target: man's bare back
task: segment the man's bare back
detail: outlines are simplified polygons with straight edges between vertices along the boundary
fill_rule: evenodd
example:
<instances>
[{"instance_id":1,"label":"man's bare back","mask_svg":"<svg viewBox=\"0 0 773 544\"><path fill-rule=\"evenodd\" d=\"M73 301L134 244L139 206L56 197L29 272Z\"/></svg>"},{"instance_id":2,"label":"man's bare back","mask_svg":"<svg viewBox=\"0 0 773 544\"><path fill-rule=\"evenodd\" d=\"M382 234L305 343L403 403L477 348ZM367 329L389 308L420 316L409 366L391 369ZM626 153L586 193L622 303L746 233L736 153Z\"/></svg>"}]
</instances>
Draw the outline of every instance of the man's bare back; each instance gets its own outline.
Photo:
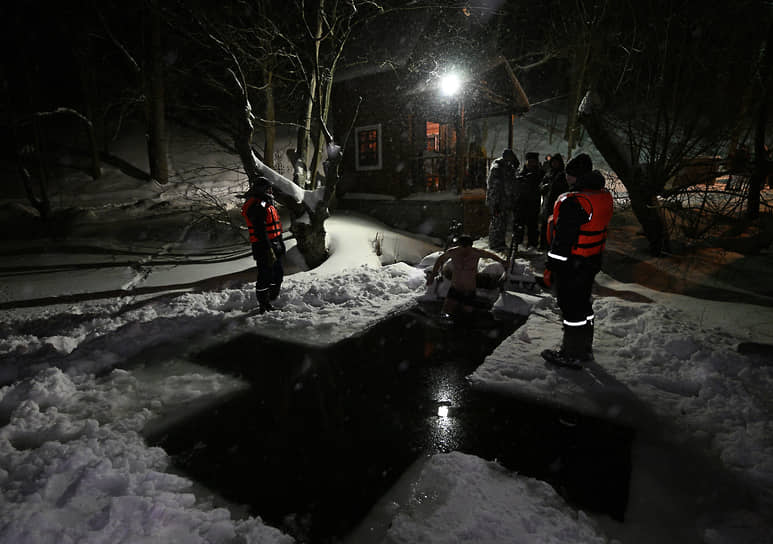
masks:
<instances>
[{"instance_id":1,"label":"man's bare back","mask_svg":"<svg viewBox=\"0 0 773 544\"><path fill-rule=\"evenodd\" d=\"M469 246L458 246L448 250L439 257L435 263L429 283L436 277L445 262L451 260L453 270L451 286L458 291L464 293L474 293L476 286L476 280L480 258L488 258L493 259L505 265L506 261L499 256L491 252Z\"/></svg>"}]
</instances>

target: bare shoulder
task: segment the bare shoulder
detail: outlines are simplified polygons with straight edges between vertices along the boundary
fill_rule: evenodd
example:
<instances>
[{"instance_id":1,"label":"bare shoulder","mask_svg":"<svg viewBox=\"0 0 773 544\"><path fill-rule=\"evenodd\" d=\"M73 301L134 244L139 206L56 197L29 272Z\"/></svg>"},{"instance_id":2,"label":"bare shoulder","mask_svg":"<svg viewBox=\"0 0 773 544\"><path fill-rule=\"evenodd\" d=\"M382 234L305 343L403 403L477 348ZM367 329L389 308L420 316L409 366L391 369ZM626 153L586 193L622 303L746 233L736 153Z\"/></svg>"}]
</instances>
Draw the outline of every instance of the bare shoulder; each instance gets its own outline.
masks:
<instances>
[{"instance_id":1,"label":"bare shoulder","mask_svg":"<svg viewBox=\"0 0 773 544\"><path fill-rule=\"evenodd\" d=\"M447 256L452 257L459 255L460 255L465 248L460 246L457 246L447 249L444 254Z\"/></svg>"},{"instance_id":2,"label":"bare shoulder","mask_svg":"<svg viewBox=\"0 0 773 544\"><path fill-rule=\"evenodd\" d=\"M490 251L482 249L476 248L468 248L473 251L475 255L481 258L501 259L501 257Z\"/></svg>"}]
</instances>

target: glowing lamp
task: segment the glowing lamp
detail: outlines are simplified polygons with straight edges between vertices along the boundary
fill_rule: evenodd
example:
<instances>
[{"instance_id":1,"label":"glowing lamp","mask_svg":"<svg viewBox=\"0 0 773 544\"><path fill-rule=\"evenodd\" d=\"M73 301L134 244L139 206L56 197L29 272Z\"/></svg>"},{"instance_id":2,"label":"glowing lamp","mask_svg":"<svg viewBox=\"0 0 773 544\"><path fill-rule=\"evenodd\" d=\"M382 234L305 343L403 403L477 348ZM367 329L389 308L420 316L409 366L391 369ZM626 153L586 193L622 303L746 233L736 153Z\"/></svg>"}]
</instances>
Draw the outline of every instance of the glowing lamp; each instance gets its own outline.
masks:
<instances>
[{"instance_id":1,"label":"glowing lamp","mask_svg":"<svg viewBox=\"0 0 773 544\"><path fill-rule=\"evenodd\" d=\"M450 73L445 75L440 79L439 86L441 93L446 96L451 96L455 94L460 90L461 86L461 79L456 73Z\"/></svg>"}]
</instances>

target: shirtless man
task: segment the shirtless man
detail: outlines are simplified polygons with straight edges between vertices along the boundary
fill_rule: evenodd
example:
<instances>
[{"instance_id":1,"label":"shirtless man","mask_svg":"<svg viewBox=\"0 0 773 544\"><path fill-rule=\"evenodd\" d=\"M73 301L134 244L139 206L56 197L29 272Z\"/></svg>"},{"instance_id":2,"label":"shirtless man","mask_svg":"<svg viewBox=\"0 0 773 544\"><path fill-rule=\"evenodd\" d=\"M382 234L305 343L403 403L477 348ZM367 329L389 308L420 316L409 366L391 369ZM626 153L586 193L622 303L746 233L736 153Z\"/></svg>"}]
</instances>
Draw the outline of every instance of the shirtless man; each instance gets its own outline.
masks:
<instances>
[{"instance_id":1,"label":"shirtless man","mask_svg":"<svg viewBox=\"0 0 773 544\"><path fill-rule=\"evenodd\" d=\"M451 282L441 313L441 317L447 318L454 314L460 303L467 314L473 310L473 303L476 291L476 282L479 258L489 258L495 260L506 266L506 261L497 254L484 250L472 247L473 239L468 235L462 235L457 239L458 245L444 252L436 261L431 274L427 280L427 284L431 285L447 260L451 260L453 271Z\"/></svg>"}]
</instances>

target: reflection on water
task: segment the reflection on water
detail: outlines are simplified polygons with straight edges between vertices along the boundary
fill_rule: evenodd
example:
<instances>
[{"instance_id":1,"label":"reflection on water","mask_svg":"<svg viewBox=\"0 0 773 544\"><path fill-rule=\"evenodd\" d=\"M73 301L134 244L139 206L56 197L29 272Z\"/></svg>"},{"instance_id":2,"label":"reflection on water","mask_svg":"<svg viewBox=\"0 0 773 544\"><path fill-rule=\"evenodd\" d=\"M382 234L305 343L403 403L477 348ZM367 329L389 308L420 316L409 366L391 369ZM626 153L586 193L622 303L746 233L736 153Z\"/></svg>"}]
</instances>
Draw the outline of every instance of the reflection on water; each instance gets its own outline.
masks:
<instances>
[{"instance_id":1,"label":"reflection on water","mask_svg":"<svg viewBox=\"0 0 773 544\"><path fill-rule=\"evenodd\" d=\"M436 412L436 417L431 420L431 427L429 431L432 437L431 442L434 450L441 451L450 451L458 449L460 431L458 421L453 415L453 407L458 406L462 401L462 396L465 389L463 375L461 384L458 380L459 376L438 375L432 383L433 387L432 396L437 407Z\"/></svg>"},{"instance_id":2,"label":"reflection on water","mask_svg":"<svg viewBox=\"0 0 773 544\"><path fill-rule=\"evenodd\" d=\"M603 462L618 451L586 425L579 425L582 434L566 440L566 428L554 413L510 399L471 392L466 378L502 339L514 331L519 322L489 320L478 327L441 328L416 310L390 319L362 335L324 349L311 349L248 334L201 353L199 361L225 372L237 374L252 384L249 391L147 440L171 453L177 467L233 502L246 505L253 514L307 542L330 542L347 533L420 455L457 450L500 461L513 470L558 482L568 488L565 496L583 502L582 490L572 498L571 474L571 452L578 453L578 437L607 449L594 461ZM616 475L616 467L608 465L604 480ZM579 471L595 476L580 460ZM605 487L603 481L594 483L596 489ZM599 506L584 500L587 507Z\"/></svg>"}]
</instances>

